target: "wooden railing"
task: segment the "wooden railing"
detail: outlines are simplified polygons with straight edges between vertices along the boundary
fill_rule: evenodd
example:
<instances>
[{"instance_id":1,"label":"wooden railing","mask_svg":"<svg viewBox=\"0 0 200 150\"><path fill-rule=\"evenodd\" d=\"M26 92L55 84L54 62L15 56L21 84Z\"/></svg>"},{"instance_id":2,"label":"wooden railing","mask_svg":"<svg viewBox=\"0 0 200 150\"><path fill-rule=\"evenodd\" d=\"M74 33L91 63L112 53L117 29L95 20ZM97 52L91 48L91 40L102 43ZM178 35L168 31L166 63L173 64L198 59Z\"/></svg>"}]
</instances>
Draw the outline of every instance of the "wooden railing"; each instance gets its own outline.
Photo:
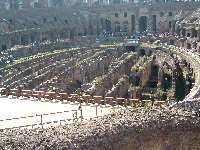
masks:
<instances>
[{"instance_id":1,"label":"wooden railing","mask_svg":"<svg viewBox=\"0 0 200 150\"><path fill-rule=\"evenodd\" d=\"M78 94L63 93L55 92L38 91L30 90L11 89L7 88L0 88L0 95L3 96L11 96L19 98L19 97L30 98L35 98L39 100L43 99L51 101L53 100L62 101L78 102L80 103L95 104L104 105L108 104L112 106L118 105L125 106L134 106L138 104L142 105L140 106L145 106L146 103L150 103L152 107L153 106L161 106L162 104L167 105L168 105L168 101L162 101L151 99L153 100L144 100L128 98L122 98L112 97L100 96L88 95L80 93Z\"/></svg>"}]
</instances>

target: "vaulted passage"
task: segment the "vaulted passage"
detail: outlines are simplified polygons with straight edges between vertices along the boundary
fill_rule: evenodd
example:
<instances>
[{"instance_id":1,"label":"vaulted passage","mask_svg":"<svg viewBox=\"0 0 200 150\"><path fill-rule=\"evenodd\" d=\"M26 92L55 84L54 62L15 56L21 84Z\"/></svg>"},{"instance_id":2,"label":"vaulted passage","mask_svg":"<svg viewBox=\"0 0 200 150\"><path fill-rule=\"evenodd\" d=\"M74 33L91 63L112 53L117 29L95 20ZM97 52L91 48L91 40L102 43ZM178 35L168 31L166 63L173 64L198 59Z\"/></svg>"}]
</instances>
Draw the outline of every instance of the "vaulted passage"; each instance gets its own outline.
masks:
<instances>
[{"instance_id":1,"label":"vaulted passage","mask_svg":"<svg viewBox=\"0 0 200 150\"><path fill-rule=\"evenodd\" d=\"M135 15L131 15L131 32L135 32Z\"/></svg>"},{"instance_id":2,"label":"vaulted passage","mask_svg":"<svg viewBox=\"0 0 200 150\"><path fill-rule=\"evenodd\" d=\"M145 54L145 50L144 49L140 49L139 54L139 56L144 56Z\"/></svg>"},{"instance_id":3,"label":"vaulted passage","mask_svg":"<svg viewBox=\"0 0 200 150\"><path fill-rule=\"evenodd\" d=\"M130 52L133 51L131 52L135 52L136 48L136 46L126 46L126 50Z\"/></svg>"},{"instance_id":4,"label":"vaulted passage","mask_svg":"<svg viewBox=\"0 0 200 150\"><path fill-rule=\"evenodd\" d=\"M120 30L120 23L119 22L115 22L115 32L120 32L121 28Z\"/></svg>"},{"instance_id":5,"label":"vaulted passage","mask_svg":"<svg viewBox=\"0 0 200 150\"><path fill-rule=\"evenodd\" d=\"M156 32L156 27L157 29L156 24L156 15L153 15L152 18L152 28L153 32Z\"/></svg>"},{"instance_id":6,"label":"vaulted passage","mask_svg":"<svg viewBox=\"0 0 200 150\"><path fill-rule=\"evenodd\" d=\"M185 81L183 77L184 76L178 76L176 80L176 83L175 96L177 100L178 101L183 100L185 96L185 87L184 89L185 85Z\"/></svg>"},{"instance_id":7,"label":"vaulted passage","mask_svg":"<svg viewBox=\"0 0 200 150\"><path fill-rule=\"evenodd\" d=\"M105 21L106 31L108 32L112 32L111 27L111 21L106 19Z\"/></svg>"},{"instance_id":8,"label":"vaulted passage","mask_svg":"<svg viewBox=\"0 0 200 150\"><path fill-rule=\"evenodd\" d=\"M147 16L141 16L139 20L139 31L142 32L146 31L147 29Z\"/></svg>"},{"instance_id":9,"label":"vaulted passage","mask_svg":"<svg viewBox=\"0 0 200 150\"><path fill-rule=\"evenodd\" d=\"M170 75L169 74L165 74L164 72L162 82L162 89L165 91L171 88L172 83L172 79Z\"/></svg>"}]
</instances>

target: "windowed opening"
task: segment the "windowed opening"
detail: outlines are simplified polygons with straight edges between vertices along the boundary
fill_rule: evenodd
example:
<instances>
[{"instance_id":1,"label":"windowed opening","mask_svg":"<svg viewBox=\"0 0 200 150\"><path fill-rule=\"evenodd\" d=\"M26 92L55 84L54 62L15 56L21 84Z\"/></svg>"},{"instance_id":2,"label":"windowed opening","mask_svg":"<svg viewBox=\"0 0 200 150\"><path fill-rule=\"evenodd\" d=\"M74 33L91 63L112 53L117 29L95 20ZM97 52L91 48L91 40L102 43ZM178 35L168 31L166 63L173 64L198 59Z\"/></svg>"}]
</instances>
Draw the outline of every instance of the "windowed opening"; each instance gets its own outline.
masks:
<instances>
[{"instance_id":1,"label":"windowed opening","mask_svg":"<svg viewBox=\"0 0 200 150\"><path fill-rule=\"evenodd\" d=\"M170 21L169 21L169 28L170 30L172 26L172 22Z\"/></svg>"},{"instance_id":2,"label":"windowed opening","mask_svg":"<svg viewBox=\"0 0 200 150\"><path fill-rule=\"evenodd\" d=\"M147 16L141 16L139 19L139 32L145 32L147 29Z\"/></svg>"},{"instance_id":3,"label":"windowed opening","mask_svg":"<svg viewBox=\"0 0 200 150\"><path fill-rule=\"evenodd\" d=\"M171 39L170 41L170 45L174 45L175 41L174 43L174 40Z\"/></svg>"},{"instance_id":4,"label":"windowed opening","mask_svg":"<svg viewBox=\"0 0 200 150\"><path fill-rule=\"evenodd\" d=\"M65 20L65 23L68 24L68 20Z\"/></svg>"},{"instance_id":5,"label":"windowed opening","mask_svg":"<svg viewBox=\"0 0 200 150\"><path fill-rule=\"evenodd\" d=\"M55 17L54 16L54 21L57 22L57 18Z\"/></svg>"},{"instance_id":6,"label":"windowed opening","mask_svg":"<svg viewBox=\"0 0 200 150\"><path fill-rule=\"evenodd\" d=\"M191 49L191 44L189 43L187 43L187 49Z\"/></svg>"},{"instance_id":7,"label":"windowed opening","mask_svg":"<svg viewBox=\"0 0 200 150\"><path fill-rule=\"evenodd\" d=\"M127 16L127 12L124 12L124 16L126 19Z\"/></svg>"},{"instance_id":8,"label":"windowed opening","mask_svg":"<svg viewBox=\"0 0 200 150\"><path fill-rule=\"evenodd\" d=\"M115 32L120 32L120 24L117 20L115 23Z\"/></svg>"},{"instance_id":9,"label":"windowed opening","mask_svg":"<svg viewBox=\"0 0 200 150\"><path fill-rule=\"evenodd\" d=\"M6 50L7 48L7 46L6 45L2 45L2 50Z\"/></svg>"},{"instance_id":10,"label":"windowed opening","mask_svg":"<svg viewBox=\"0 0 200 150\"><path fill-rule=\"evenodd\" d=\"M168 16L172 16L172 12L167 13L170 15Z\"/></svg>"},{"instance_id":11,"label":"windowed opening","mask_svg":"<svg viewBox=\"0 0 200 150\"><path fill-rule=\"evenodd\" d=\"M43 22L46 23L47 19L45 18L43 18Z\"/></svg>"},{"instance_id":12,"label":"windowed opening","mask_svg":"<svg viewBox=\"0 0 200 150\"><path fill-rule=\"evenodd\" d=\"M34 21L33 23L34 25L38 25L38 23Z\"/></svg>"},{"instance_id":13,"label":"windowed opening","mask_svg":"<svg viewBox=\"0 0 200 150\"><path fill-rule=\"evenodd\" d=\"M186 30L184 28L182 31L182 36L185 36Z\"/></svg>"},{"instance_id":14,"label":"windowed opening","mask_svg":"<svg viewBox=\"0 0 200 150\"><path fill-rule=\"evenodd\" d=\"M144 56L145 54L145 50L143 49L141 49L139 53L139 56Z\"/></svg>"},{"instance_id":15,"label":"windowed opening","mask_svg":"<svg viewBox=\"0 0 200 150\"><path fill-rule=\"evenodd\" d=\"M115 13L115 17L119 17L118 13Z\"/></svg>"},{"instance_id":16,"label":"windowed opening","mask_svg":"<svg viewBox=\"0 0 200 150\"><path fill-rule=\"evenodd\" d=\"M197 37L198 33L197 32L193 27L192 32L192 37Z\"/></svg>"},{"instance_id":17,"label":"windowed opening","mask_svg":"<svg viewBox=\"0 0 200 150\"><path fill-rule=\"evenodd\" d=\"M128 32L128 21L124 21L123 24L124 28L124 32Z\"/></svg>"},{"instance_id":18,"label":"windowed opening","mask_svg":"<svg viewBox=\"0 0 200 150\"><path fill-rule=\"evenodd\" d=\"M162 12L160 12L160 17L163 17L164 15L164 13Z\"/></svg>"}]
</instances>

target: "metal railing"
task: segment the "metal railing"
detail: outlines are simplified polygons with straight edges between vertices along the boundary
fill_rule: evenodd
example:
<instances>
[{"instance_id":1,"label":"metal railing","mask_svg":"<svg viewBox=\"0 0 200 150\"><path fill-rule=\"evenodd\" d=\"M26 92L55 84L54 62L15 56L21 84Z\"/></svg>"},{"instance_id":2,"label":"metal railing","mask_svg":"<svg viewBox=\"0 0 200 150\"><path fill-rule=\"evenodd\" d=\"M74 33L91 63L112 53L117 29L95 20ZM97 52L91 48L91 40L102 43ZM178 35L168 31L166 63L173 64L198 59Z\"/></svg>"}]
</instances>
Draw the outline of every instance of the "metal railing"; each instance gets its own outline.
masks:
<instances>
[{"instance_id":1,"label":"metal railing","mask_svg":"<svg viewBox=\"0 0 200 150\"><path fill-rule=\"evenodd\" d=\"M78 121L79 118L81 118L80 114L79 116L77 110L72 110L70 111L56 112L39 114L26 116L17 117L0 120L0 129L7 129L24 128L35 128L39 127L44 128L50 126L52 126L52 124L56 124L57 123L58 125L62 125L62 123L68 124L73 122ZM32 123L27 123L25 122L30 122ZM18 124L16 127L15 124ZM55 118L57 119L54 119Z\"/></svg>"},{"instance_id":2,"label":"metal railing","mask_svg":"<svg viewBox=\"0 0 200 150\"><path fill-rule=\"evenodd\" d=\"M52 126L52 124L57 124L62 125L62 123L69 124L79 120L80 118L80 121L88 120L88 118L84 118L83 117L82 107L82 103L85 103L87 105L93 104L92 105L96 106L95 111L95 113L96 117L92 117L95 118L101 117L96 113L98 112L97 107L105 105L104 106L108 105L114 108L113 106L123 106L121 107L126 108L129 106L143 107L147 105L151 106L155 106L168 105L168 101L149 100L131 99L111 97L99 96L88 95L82 94L71 94L67 93L51 92L40 91L26 90L13 89L5 88L1 88L0 91L0 95L3 96L7 96L5 97L11 96L17 98L33 98L39 100L39 101L46 100L50 102L54 100L62 102L74 102L72 103L78 102L80 105L78 110L73 110L69 111L46 113L26 116L11 118L0 120L0 129L4 129L25 128L35 128L39 127L43 128L45 127ZM22 123L21 122L28 122L30 123L25 123L22 125L18 125ZM12 124L18 124L16 127ZM56 119L51 119L53 118L58 118ZM16 121L20 121L17 123L16 122ZM9 128L9 124L11 125ZM54 117L51 116L54 115Z\"/></svg>"}]
</instances>

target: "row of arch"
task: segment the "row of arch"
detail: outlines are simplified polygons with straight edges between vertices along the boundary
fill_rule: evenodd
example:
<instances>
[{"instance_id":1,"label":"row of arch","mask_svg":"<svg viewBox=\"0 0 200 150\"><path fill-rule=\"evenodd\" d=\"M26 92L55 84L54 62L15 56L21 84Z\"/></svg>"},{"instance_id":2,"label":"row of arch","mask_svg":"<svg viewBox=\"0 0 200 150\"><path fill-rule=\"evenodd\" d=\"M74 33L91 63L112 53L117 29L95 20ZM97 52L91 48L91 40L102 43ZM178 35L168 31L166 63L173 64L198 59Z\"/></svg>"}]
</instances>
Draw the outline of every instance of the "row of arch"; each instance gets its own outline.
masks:
<instances>
[{"instance_id":1,"label":"row of arch","mask_svg":"<svg viewBox=\"0 0 200 150\"><path fill-rule=\"evenodd\" d=\"M135 15L132 15L131 17L130 24L128 20L124 21L121 24L119 21L111 22L110 20L106 19L105 20L105 28L104 26L105 31L110 32L114 31L115 32L135 32L136 30L136 24ZM138 21L139 25L139 32L143 32L147 30L148 22L148 17L146 16L141 16ZM154 25L154 31L156 31L156 18L154 17L155 18L154 21L155 22ZM112 28L112 23L114 27L114 29L112 29Z\"/></svg>"}]
</instances>

